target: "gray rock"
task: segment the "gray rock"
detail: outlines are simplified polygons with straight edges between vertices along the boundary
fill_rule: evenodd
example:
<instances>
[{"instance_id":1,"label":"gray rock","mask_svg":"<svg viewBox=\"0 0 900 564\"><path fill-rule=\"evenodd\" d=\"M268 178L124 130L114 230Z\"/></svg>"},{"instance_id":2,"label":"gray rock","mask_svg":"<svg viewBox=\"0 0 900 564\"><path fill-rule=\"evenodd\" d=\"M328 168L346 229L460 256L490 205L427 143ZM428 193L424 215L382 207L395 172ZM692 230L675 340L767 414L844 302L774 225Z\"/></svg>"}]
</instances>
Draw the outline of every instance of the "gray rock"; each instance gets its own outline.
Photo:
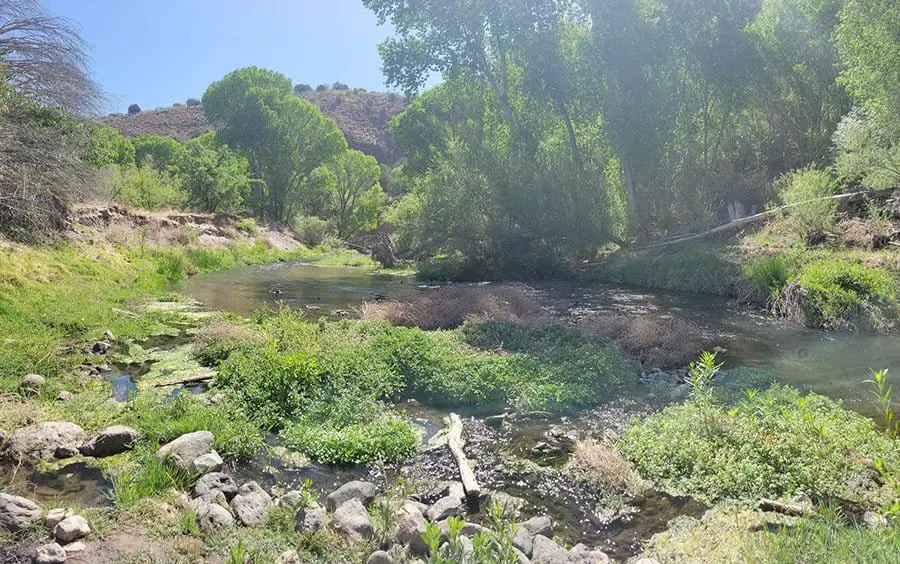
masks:
<instances>
[{"instance_id":1,"label":"gray rock","mask_svg":"<svg viewBox=\"0 0 900 564\"><path fill-rule=\"evenodd\" d=\"M16 532L39 520L42 514L42 511L39 505L33 501L26 498L5 493L0 493L0 530L12 532Z\"/></svg>"},{"instance_id":2,"label":"gray rock","mask_svg":"<svg viewBox=\"0 0 900 564\"><path fill-rule=\"evenodd\" d=\"M485 418L484 422L487 426L499 429L503 426L507 419L508 414L501 414L499 415L490 416Z\"/></svg>"},{"instance_id":3,"label":"gray rock","mask_svg":"<svg viewBox=\"0 0 900 564\"><path fill-rule=\"evenodd\" d=\"M198 524L201 529L208 531L221 531L230 528L234 525L234 519L230 512L219 504L202 500L196 506L195 513Z\"/></svg>"},{"instance_id":4,"label":"gray rock","mask_svg":"<svg viewBox=\"0 0 900 564\"><path fill-rule=\"evenodd\" d=\"M525 555L530 557L532 555L534 535L523 526L520 524L513 538L513 547L519 550Z\"/></svg>"},{"instance_id":5,"label":"gray rock","mask_svg":"<svg viewBox=\"0 0 900 564\"><path fill-rule=\"evenodd\" d=\"M52 530L58 523L65 519L74 515L74 510L67 508L58 508L54 509L51 509L48 513L45 520L45 524L47 528Z\"/></svg>"},{"instance_id":6,"label":"gray rock","mask_svg":"<svg viewBox=\"0 0 900 564\"><path fill-rule=\"evenodd\" d=\"M575 564L608 564L610 561L609 557L603 552L598 550L592 550L582 544L578 544L569 551L568 558L568 562Z\"/></svg>"},{"instance_id":7,"label":"gray rock","mask_svg":"<svg viewBox=\"0 0 900 564\"><path fill-rule=\"evenodd\" d=\"M460 533L461 535L465 535L471 538L483 533L490 534L491 530L475 523L464 521ZM437 523L440 534L441 542L448 541L450 534L449 520L445 519Z\"/></svg>"},{"instance_id":8,"label":"gray rock","mask_svg":"<svg viewBox=\"0 0 900 564\"><path fill-rule=\"evenodd\" d=\"M379 550L372 553L367 559L366 564L393 564L394 560L388 552L381 550Z\"/></svg>"},{"instance_id":9,"label":"gray rock","mask_svg":"<svg viewBox=\"0 0 900 564\"><path fill-rule=\"evenodd\" d=\"M394 535L395 540L402 545L408 545L413 555L423 556L428 554L428 545L423 539L426 529L426 522L423 515L416 507L411 504L406 504L403 508L401 518Z\"/></svg>"},{"instance_id":10,"label":"gray rock","mask_svg":"<svg viewBox=\"0 0 900 564\"><path fill-rule=\"evenodd\" d=\"M352 481L343 485L326 497L326 509L333 511L351 499L358 499L364 506L368 506L374 499L377 493L377 487L373 484L369 482L357 481Z\"/></svg>"},{"instance_id":11,"label":"gray rock","mask_svg":"<svg viewBox=\"0 0 900 564\"><path fill-rule=\"evenodd\" d=\"M190 500L187 507L196 511L198 507L204 503L211 503L216 504L231 512L229 501L221 491L214 491L206 495Z\"/></svg>"},{"instance_id":12,"label":"gray rock","mask_svg":"<svg viewBox=\"0 0 900 564\"><path fill-rule=\"evenodd\" d=\"M98 458L118 454L131 448L140 435L140 432L133 428L121 425L114 425L103 429L80 448L80 452L85 456L89 456Z\"/></svg>"},{"instance_id":13,"label":"gray rock","mask_svg":"<svg viewBox=\"0 0 900 564\"><path fill-rule=\"evenodd\" d=\"M32 392L38 392L45 384L45 379L43 376L35 374L28 374L23 377L20 384L23 389Z\"/></svg>"},{"instance_id":14,"label":"gray rock","mask_svg":"<svg viewBox=\"0 0 900 564\"><path fill-rule=\"evenodd\" d=\"M52 542L40 546L33 560L34 564L61 564L65 562L67 558L67 553L57 542Z\"/></svg>"},{"instance_id":15,"label":"gray rock","mask_svg":"<svg viewBox=\"0 0 900 564\"><path fill-rule=\"evenodd\" d=\"M439 521L453 516L457 516L462 513L463 505L461 498L450 495L440 499L429 508L427 512L428 519L432 521Z\"/></svg>"},{"instance_id":16,"label":"gray rock","mask_svg":"<svg viewBox=\"0 0 900 564\"><path fill-rule=\"evenodd\" d=\"M304 501L305 497L302 491L296 490L290 490L277 499L276 504L279 507L295 508L301 505Z\"/></svg>"},{"instance_id":17,"label":"gray rock","mask_svg":"<svg viewBox=\"0 0 900 564\"><path fill-rule=\"evenodd\" d=\"M424 516L428 509L428 505L415 500L406 500L404 503L404 507L410 505L415 508L419 510Z\"/></svg>"},{"instance_id":18,"label":"gray rock","mask_svg":"<svg viewBox=\"0 0 900 564\"><path fill-rule=\"evenodd\" d=\"M295 530L299 533L304 534L317 532L323 528L325 523L326 513L324 508L316 506L317 507L302 507L297 510L295 514Z\"/></svg>"},{"instance_id":19,"label":"gray rock","mask_svg":"<svg viewBox=\"0 0 900 564\"><path fill-rule=\"evenodd\" d=\"M68 458L77 454L85 439L85 433L81 427L69 422L60 422L48 421L20 428L13 432L8 441L8 448L11 455L15 458L21 458L33 461L52 458Z\"/></svg>"},{"instance_id":20,"label":"gray rock","mask_svg":"<svg viewBox=\"0 0 900 564\"><path fill-rule=\"evenodd\" d=\"M63 548L68 556L85 551L88 547L84 543L80 541L76 541L65 545Z\"/></svg>"},{"instance_id":21,"label":"gray rock","mask_svg":"<svg viewBox=\"0 0 900 564\"><path fill-rule=\"evenodd\" d=\"M272 503L271 496L267 493L255 482L251 481L242 485L239 489L238 493L231 501L231 506L239 522L246 526L252 527L265 525L268 520L268 510Z\"/></svg>"},{"instance_id":22,"label":"gray rock","mask_svg":"<svg viewBox=\"0 0 900 564\"><path fill-rule=\"evenodd\" d=\"M74 395L70 392L66 390L61 390L58 395L56 400L64 402L71 401L74 397Z\"/></svg>"},{"instance_id":23,"label":"gray rock","mask_svg":"<svg viewBox=\"0 0 900 564\"><path fill-rule=\"evenodd\" d=\"M519 564L530 564L531 562L529 558L522 552L518 548L513 547L513 551L516 557Z\"/></svg>"},{"instance_id":24,"label":"gray rock","mask_svg":"<svg viewBox=\"0 0 900 564\"><path fill-rule=\"evenodd\" d=\"M167 461L179 468L188 471L192 470L191 465L194 460L203 455L211 452L214 440L214 436L211 432L203 430L185 434L160 447L157 453L157 457L161 460Z\"/></svg>"},{"instance_id":25,"label":"gray rock","mask_svg":"<svg viewBox=\"0 0 900 564\"><path fill-rule=\"evenodd\" d=\"M91 530L85 518L78 515L73 515L62 520L54 527L53 532L55 539L59 542L63 544L69 543L85 537L89 534Z\"/></svg>"},{"instance_id":26,"label":"gray rock","mask_svg":"<svg viewBox=\"0 0 900 564\"><path fill-rule=\"evenodd\" d=\"M871 511L865 511L862 517L862 521L865 526L870 529L877 529L886 526L888 522L886 517L878 513Z\"/></svg>"},{"instance_id":27,"label":"gray rock","mask_svg":"<svg viewBox=\"0 0 900 564\"><path fill-rule=\"evenodd\" d=\"M371 539L374 535L374 529L366 509L361 500L357 498L352 498L340 505L335 511L332 517L331 526L337 531L343 534L353 541L360 541Z\"/></svg>"},{"instance_id":28,"label":"gray rock","mask_svg":"<svg viewBox=\"0 0 900 564\"><path fill-rule=\"evenodd\" d=\"M221 472L211 472L200 477L197 481L194 487L194 497L202 497L207 496L215 492L222 492L229 501L238 493L238 486L231 477Z\"/></svg>"},{"instance_id":29,"label":"gray rock","mask_svg":"<svg viewBox=\"0 0 900 564\"><path fill-rule=\"evenodd\" d=\"M95 343L90 347L90 353L98 355L104 355L108 353L110 346L108 342L103 341L99 341Z\"/></svg>"},{"instance_id":30,"label":"gray rock","mask_svg":"<svg viewBox=\"0 0 900 564\"><path fill-rule=\"evenodd\" d=\"M541 535L535 535L532 556L532 562L536 564L564 564L568 562L568 552L551 539Z\"/></svg>"},{"instance_id":31,"label":"gray rock","mask_svg":"<svg viewBox=\"0 0 900 564\"><path fill-rule=\"evenodd\" d=\"M215 450L195 458L192 462L192 466L194 471L200 474L205 474L211 472L216 472L221 470L224 464L224 462L220 456Z\"/></svg>"},{"instance_id":32,"label":"gray rock","mask_svg":"<svg viewBox=\"0 0 900 564\"><path fill-rule=\"evenodd\" d=\"M547 516L537 516L522 522L521 527L525 529L533 535L542 535L551 539L553 535L553 527L551 518Z\"/></svg>"},{"instance_id":33,"label":"gray rock","mask_svg":"<svg viewBox=\"0 0 900 564\"><path fill-rule=\"evenodd\" d=\"M518 516L521 508L525 505L525 501L523 499L498 491L492 491L489 495L489 504L498 503L509 516Z\"/></svg>"},{"instance_id":34,"label":"gray rock","mask_svg":"<svg viewBox=\"0 0 900 564\"><path fill-rule=\"evenodd\" d=\"M291 549L284 552L275 560L275 564L301 564L301 560L296 550Z\"/></svg>"}]
</instances>

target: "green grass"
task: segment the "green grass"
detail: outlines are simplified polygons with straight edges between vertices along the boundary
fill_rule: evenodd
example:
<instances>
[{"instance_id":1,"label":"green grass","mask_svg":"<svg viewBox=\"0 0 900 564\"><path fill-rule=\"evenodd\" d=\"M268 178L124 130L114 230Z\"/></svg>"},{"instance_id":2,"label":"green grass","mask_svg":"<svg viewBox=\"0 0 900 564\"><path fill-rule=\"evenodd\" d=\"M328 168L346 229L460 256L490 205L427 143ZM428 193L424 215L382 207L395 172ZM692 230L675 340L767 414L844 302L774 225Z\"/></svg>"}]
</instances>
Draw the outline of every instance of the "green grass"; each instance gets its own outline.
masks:
<instances>
[{"instance_id":1,"label":"green grass","mask_svg":"<svg viewBox=\"0 0 900 564\"><path fill-rule=\"evenodd\" d=\"M804 396L790 388L774 387L762 392L748 392L746 399L730 409L691 401L683 405L671 406L641 422L632 422L620 440L620 449L635 465L640 474L668 490L689 494L705 502L734 500L753 505L759 497L777 498L802 492L819 501L838 500L877 510L889 505L898 493L889 485L882 487L883 480L875 466L881 464L887 473L896 475L900 468L900 441L891 439L879 431L872 420L842 408L838 402L813 394Z\"/></svg>"}]
</instances>

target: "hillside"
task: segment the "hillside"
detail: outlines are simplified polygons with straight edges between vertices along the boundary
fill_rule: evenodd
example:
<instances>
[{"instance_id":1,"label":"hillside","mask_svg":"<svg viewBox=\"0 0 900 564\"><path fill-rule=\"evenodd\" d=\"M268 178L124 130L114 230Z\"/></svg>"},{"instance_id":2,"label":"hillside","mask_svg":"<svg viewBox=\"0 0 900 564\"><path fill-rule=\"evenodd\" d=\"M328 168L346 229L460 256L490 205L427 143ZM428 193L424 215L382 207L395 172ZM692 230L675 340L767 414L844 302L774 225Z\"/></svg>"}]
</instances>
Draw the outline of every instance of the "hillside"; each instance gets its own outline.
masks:
<instances>
[{"instance_id":1,"label":"hillside","mask_svg":"<svg viewBox=\"0 0 900 564\"><path fill-rule=\"evenodd\" d=\"M400 158L389 130L390 119L405 110L407 102L404 96L360 90L329 90L321 92L312 91L299 94L305 99L319 106L322 112L335 121L344 133L350 147L364 152L377 158L380 163L395 164ZM200 135L210 130L211 126L203 114L202 106L179 106L139 112L134 115L113 115L103 118L104 122L116 128L128 138L145 133L169 136L181 141Z\"/></svg>"}]
</instances>

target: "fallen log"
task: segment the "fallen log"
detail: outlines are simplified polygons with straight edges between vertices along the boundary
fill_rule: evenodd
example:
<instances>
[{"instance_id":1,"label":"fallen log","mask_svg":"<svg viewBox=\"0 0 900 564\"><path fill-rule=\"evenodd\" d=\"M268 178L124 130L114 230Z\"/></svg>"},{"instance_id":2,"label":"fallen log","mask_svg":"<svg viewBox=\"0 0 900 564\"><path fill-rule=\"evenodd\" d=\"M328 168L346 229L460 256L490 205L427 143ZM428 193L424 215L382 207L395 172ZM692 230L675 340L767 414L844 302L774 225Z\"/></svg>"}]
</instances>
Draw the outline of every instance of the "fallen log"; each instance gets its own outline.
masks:
<instances>
[{"instance_id":1,"label":"fallen log","mask_svg":"<svg viewBox=\"0 0 900 564\"><path fill-rule=\"evenodd\" d=\"M166 387L186 384L204 382L212 380L216 374L215 372L211 372L178 379L151 383L151 387L156 388Z\"/></svg>"},{"instance_id":2,"label":"fallen log","mask_svg":"<svg viewBox=\"0 0 900 564\"><path fill-rule=\"evenodd\" d=\"M765 511L771 511L793 516L814 516L817 514L810 508L808 508L801 505L785 503L765 498L760 498L758 502L759 508Z\"/></svg>"},{"instance_id":3,"label":"fallen log","mask_svg":"<svg viewBox=\"0 0 900 564\"><path fill-rule=\"evenodd\" d=\"M462 436L463 426L460 418L456 413L451 413L449 417L449 429L447 434L448 446L458 465L461 481L467 497L471 499L477 499L480 493L480 489L470 463L467 458L464 451L464 442Z\"/></svg>"}]
</instances>

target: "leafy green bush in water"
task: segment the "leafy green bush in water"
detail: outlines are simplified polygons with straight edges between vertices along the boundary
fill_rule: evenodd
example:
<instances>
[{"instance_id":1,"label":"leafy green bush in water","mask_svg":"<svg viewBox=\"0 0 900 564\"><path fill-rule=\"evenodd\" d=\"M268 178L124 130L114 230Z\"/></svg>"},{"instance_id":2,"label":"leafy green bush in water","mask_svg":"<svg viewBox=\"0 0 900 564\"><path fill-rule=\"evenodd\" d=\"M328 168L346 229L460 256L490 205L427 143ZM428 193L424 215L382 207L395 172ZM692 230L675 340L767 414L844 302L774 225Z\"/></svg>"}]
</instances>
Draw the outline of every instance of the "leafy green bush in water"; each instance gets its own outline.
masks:
<instances>
[{"instance_id":1,"label":"leafy green bush in water","mask_svg":"<svg viewBox=\"0 0 900 564\"><path fill-rule=\"evenodd\" d=\"M766 391L748 393L746 399L730 410L719 407L704 410L694 402L669 407L644 421L632 423L626 430L619 446L624 455L632 461L641 474L668 489L689 494L705 502L731 499L754 504L759 497L776 497L804 492L817 500L844 500L874 509L882 508L898 495L892 487L883 485L871 461L879 461L886 472L895 474L900 468L900 443L879 432L872 420L842 408L839 403L815 394L804 396L791 388L773 387Z\"/></svg>"},{"instance_id":2,"label":"leafy green bush in water","mask_svg":"<svg viewBox=\"0 0 900 564\"><path fill-rule=\"evenodd\" d=\"M416 453L420 440L418 434L404 421L389 416L367 422L340 426L312 424L308 426L302 422L291 424L280 434L286 445L318 461L331 464L346 463L399 462L406 459Z\"/></svg>"},{"instance_id":3,"label":"leafy green bush in water","mask_svg":"<svg viewBox=\"0 0 900 564\"><path fill-rule=\"evenodd\" d=\"M785 286L796 269L796 259L783 253L778 253L759 257L743 267L743 276L751 285L751 289L757 301L770 303L777 300L783 287Z\"/></svg>"},{"instance_id":4,"label":"leafy green bush in water","mask_svg":"<svg viewBox=\"0 0 900 564\"><path fill-rule=\"evenodd\" d=\"M811 167L787 173L776 180L774 185L780 194L785 205L792 205L788 212L791 226L798 236L805 239L808 234L816 230L829 231L833 230L835 226L835 215L837 204L833 199L825 199L838 193L839 186L835 179L826 171Z\"/></svg>"},{"instance_id":5,"label":"leafy green bush in water","mask_svg":"<svg viewBox=\"0 0 900 564\"><path fill-rule=\"evenodd\" d=\"M860 318L867 324L876 327L898 315L897 282L888 271L849 261L826 259L812 262L802 267L798 274L785 290L781 307L788 315L795 316L800 312L807 324L813 327L836 328L855 325Z\"/></svg>"}]
</instances>

